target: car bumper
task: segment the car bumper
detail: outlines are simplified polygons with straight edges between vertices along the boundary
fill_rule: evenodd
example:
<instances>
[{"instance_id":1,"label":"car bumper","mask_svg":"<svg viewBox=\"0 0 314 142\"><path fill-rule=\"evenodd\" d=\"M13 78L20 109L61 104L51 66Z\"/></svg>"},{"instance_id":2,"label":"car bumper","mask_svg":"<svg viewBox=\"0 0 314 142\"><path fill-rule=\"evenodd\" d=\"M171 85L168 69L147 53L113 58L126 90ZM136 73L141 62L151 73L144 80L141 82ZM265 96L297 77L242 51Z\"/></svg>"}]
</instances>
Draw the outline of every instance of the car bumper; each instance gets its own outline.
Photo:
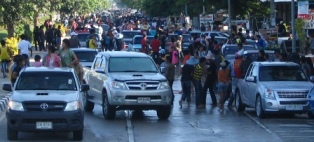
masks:
<instances>
[{"instance_id":1,"label":"car bumper","mask_svg":"<svg viewBox=\"0 0 314 142\"><path fill-rule=\"evenodd\" d=\"M310 111L310 106L307 100L308 99L284 99L276 100L264 98L262 100L262 105L265 111L270 112L275 112L292 113L301 113Z\"/></svg>"},{"instance_id":2,"label":"car bumper","mask_svg":"<svg viewBox=\"0 0 314 142\"><path fill-rule=\"evenodd\" d=\"M83 110L72 111L62 112L44 112L40 111L36 112L20 111L7 110L6 114L8 123L11 129L18 131L24 132L49 131L56 131L69 132L82 129L84 125L84 114ZM37 129L36 127L36 123L39 122L52 122L52 128L50 129Z\"/></svg>"},{"instance_id":3,"label":"car bumper","mask_svg":"<svg viewBox=\"0 0 314 142\"><path fill-rule=\"evenodd\" d=\"M109 99L109 103L112 105L119 106L125 105L126 106L154 106L167 105L171 105L172 95L171 91L169 90L146 90L148 91L142 90L111 90ZM145 101L139 99L143 98L142 99L144 98Z\"/></svg>"}]
</instances>

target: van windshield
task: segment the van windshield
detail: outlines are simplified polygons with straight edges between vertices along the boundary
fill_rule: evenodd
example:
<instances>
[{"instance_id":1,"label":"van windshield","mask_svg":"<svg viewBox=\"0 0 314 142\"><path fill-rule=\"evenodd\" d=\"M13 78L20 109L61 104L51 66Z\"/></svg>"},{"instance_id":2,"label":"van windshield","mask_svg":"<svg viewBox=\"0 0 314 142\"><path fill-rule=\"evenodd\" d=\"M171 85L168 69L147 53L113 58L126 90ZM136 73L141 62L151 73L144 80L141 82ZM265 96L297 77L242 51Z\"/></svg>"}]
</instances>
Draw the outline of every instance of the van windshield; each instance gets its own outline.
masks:
<instances>
[{"instance_id":1,"label":"van windshield","mask_svg":"<svg viewBox=\"0 0 314 142\"><path fill-rule=\"evenodd\" d=\"M21 73L19 78L17 82L15 90L67 90L76 91L77 89L75 78L73 74L74 73L68 72L25 72Z\"/></svg>"},{"instance_id":2,"label":"van windshield","mask_svg":"<svg viewBox=\"0 0 314 142\"><path fill-rule=\"evenodd\" d=\"M109 64L108 68L109 72L148 72L157 73L158 71L158 70L152 59L148 57L111 57L109 60Z\"/></svg>"}]
</instances>

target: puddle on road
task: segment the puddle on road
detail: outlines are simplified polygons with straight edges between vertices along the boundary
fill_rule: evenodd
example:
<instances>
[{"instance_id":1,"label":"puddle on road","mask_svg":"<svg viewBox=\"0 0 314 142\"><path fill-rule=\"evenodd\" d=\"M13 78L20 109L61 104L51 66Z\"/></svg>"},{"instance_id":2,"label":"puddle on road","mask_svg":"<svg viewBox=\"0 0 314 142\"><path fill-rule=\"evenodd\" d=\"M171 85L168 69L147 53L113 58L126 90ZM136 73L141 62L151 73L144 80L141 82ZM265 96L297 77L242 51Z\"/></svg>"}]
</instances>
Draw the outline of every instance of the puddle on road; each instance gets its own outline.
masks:
<instances>
[{"instance_id":1,"label":"puddle on road","mask_svg":"<svg viewBox=\"0 0 314 142\"><path fill-rule=\"evenodd\" d=\"M216 134L222 131L221 129L213 128L209 127L211 128L205 128L207 129L203 128L200 127L200 123L198 122L191 122L187 121L188 124L192 127L198 130L207 131L209 131L215 134Z\"/></svg>"}]
</instances>

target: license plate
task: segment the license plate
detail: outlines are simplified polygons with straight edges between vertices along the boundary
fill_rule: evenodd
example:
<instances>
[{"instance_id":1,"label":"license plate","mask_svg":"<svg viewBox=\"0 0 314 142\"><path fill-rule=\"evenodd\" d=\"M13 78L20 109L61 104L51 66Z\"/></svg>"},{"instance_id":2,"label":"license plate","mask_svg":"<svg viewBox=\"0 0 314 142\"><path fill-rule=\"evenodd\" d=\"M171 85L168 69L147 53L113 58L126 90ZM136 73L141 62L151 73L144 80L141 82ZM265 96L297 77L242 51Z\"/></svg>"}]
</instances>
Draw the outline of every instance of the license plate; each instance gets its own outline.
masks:
<instances>
[{"instance_id":1,"label":"license plate","mask_svg":"<svg viewBox=\"0 0 314 142\"><path fill-rule=\"evenodd\" d=\"M138 103L150 103L150 98L148 97L138 97L137 99Z\"/></svg>"},{"instance_id":2,"label":"license plate","mask_svg":"<svg viewBox=\"0 0 314 142\"><path fill-rule=\"evenodd\" d=\"M303 106L301 105L287 105L286 108L286 110L303 110Z\"/></svg>"},{"instance_id":3,"label":"license plate","mask_svg":"<svg viewBox=\"0 0 314 142\"><path fill-rule=\"evenodd\" d=\"M52 129L52 122L36 122L36 129Z\"/></svg>"}]
</instances>

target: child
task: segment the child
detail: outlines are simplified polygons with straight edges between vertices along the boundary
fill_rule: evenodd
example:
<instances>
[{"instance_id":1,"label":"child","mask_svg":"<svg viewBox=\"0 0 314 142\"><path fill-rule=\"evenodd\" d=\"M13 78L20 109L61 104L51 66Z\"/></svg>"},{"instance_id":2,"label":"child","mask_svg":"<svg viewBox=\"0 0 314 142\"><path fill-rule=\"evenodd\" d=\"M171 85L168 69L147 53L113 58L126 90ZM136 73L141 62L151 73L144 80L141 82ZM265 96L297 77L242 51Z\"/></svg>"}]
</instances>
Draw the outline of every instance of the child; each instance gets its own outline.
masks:
<instances>
[{"instance_id":1,"label":"child","mask_svg":"<svg viewBox=\"0 0 314 142\"><path fill-rule=\"evenodd\" d=\"M39 55L35 55L35 58L34 56L35 61L32 65L32 67L39 67L43 66L42 62L41 61L41 56Z\"/></svg>"}]
</instances>

